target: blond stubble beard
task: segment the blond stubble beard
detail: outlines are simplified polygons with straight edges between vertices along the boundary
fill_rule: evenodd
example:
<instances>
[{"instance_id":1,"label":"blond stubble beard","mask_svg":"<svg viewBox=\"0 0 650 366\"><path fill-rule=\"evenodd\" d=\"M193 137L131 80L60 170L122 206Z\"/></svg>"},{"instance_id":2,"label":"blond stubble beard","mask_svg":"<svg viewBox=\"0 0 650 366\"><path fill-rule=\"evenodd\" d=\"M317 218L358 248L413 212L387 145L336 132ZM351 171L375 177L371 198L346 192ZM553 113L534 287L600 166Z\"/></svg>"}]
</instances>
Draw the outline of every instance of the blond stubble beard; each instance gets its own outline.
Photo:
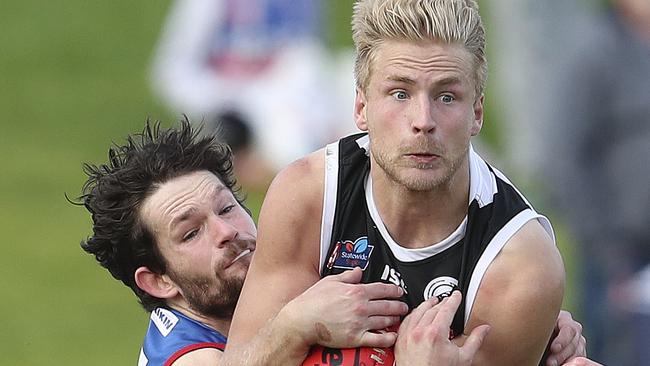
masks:
<instances>
[{"instance_id":1,"label":"blond stubble beard","mask_svg":"<svg viewBox=\"0 0 650 366\"><path fill-rule=\"evenodd\" d=\"M421 192L432 191L449 185L452 179L468 155L469 147L457 158L451 161L444 158L445 154L440 154L441 164L436 164L440 167L437 168L430 164L414 164L405 166L401 165L399 159L402 155L403 148L397 149L398 153L396 158L391 158L381 149L374 148L371 143L371 156L379 168L383 170L388 178L410 191L417 192ZM411 175L405 170L416 169L420 171L429 170L433 177L427 178L428 174L424 175L420 174ZM428 143L421 143L416 145L415 151L430 151L427 147ZM443 173L441 175L435 176L437 172ZM424 147L419 150L418 147Z\"/></svg>"}]
</instances>

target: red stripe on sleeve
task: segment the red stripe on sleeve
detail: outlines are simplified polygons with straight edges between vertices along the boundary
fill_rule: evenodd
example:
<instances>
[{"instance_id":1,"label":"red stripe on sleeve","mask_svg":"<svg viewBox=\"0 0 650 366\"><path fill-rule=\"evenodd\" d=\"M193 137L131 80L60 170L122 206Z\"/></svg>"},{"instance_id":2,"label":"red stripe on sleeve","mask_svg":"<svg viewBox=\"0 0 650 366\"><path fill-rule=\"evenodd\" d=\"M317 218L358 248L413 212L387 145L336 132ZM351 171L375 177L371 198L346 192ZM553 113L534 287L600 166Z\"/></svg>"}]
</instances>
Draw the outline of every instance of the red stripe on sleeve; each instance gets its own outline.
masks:
<instances>
[{"instance_id":1,"label":"red stripe on sleeve","mask_svg":"<svg viewBox=\"0 0 650 366\"><path fill-rule=\"evenodd\" d=\"M187 346L175 352L164 364L164 366L171 366L177 359L186 354L190 352L198 349L207 348L214 348L224 352L225 347L225 343L202 342L204 343L198 343Z\"/></svg>"}]
</instances>

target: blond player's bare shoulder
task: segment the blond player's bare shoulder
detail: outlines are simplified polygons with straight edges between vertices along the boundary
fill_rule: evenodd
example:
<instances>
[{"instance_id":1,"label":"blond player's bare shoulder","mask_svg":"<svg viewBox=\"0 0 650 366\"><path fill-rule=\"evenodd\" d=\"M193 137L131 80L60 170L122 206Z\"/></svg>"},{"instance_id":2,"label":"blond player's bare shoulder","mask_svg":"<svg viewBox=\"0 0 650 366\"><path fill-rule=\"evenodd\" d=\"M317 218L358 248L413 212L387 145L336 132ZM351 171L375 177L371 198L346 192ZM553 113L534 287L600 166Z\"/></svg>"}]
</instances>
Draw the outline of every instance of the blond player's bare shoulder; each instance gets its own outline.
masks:
<instances>
[{"instance_id":1,"label":"blond player's bare shoulder","mask_svg":"<svg viewBox=\"0 0 650 366\"><path fill-rule=\"evenodd\" d=\"M288 204L292 204L296 208L302 208L314 213L318 212L322 206L324 172L325 150L321 149L293 162L279 172L269 187L265 201L269 202L280 203L275 201L278 199L284 202L281 206Z\"/></svg>"},{"instance_id":2,"label":"blond player's bare shoulder","mask_svg":"<svg viewBox=\"0 0 650 366\"><path fill-rule=\"evenodd\" d=\"M320 180L321 184L324 176L324 169L325 149L320 149L306 156L296 160L280 171L272 184L277 184L277 182L282 182L286 184L286 180L293 181L301 179L314 180Z\"/></svg>"}]
</instances>

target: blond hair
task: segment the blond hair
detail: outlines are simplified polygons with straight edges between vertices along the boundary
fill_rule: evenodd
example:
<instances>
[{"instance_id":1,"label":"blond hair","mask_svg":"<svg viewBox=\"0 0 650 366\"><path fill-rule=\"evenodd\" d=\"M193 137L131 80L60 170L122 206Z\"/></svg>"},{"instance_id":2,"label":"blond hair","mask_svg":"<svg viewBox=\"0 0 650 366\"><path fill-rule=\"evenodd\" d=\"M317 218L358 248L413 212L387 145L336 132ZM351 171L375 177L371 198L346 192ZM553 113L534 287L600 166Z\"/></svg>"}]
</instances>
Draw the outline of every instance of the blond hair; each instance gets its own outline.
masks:
<instances>
[{"instance_id":1,"label":"blond hair","mask_svg":"<svg viewBox=\"0 0 650 366\"><path fill-rule=\"evenodd\" d=\"M472 54L475 68L475 89L477 97L482 95L487 77L487 61L485 53L485 33L476 0L357 0L354 6L352 21L353 40L356 48L355 75L357 86L363 89L367 88L371 71L371 63L378 47L384 40L405 40L409 41L438 40L449 44L453 43L461 44Z\"/></svg>"}]
</instances>

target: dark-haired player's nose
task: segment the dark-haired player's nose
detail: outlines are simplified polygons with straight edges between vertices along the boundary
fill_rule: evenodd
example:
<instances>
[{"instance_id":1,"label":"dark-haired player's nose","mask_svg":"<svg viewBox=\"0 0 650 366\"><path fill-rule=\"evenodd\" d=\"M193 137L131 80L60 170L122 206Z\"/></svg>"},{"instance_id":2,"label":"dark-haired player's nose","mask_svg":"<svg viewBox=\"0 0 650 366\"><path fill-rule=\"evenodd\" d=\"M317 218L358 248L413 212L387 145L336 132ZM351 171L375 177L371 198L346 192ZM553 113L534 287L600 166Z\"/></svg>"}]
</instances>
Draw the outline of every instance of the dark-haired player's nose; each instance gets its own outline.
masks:
<instances>
[{"instance_id":1,"label":"dark-haired player's nose","mask_svg":"<svg viewBox=\"0 0 650 366\"><path fill-rule=\"evenodd\" d=\"M218 247L223 247L232 243L239 236L239 231L236 226L227 220L217 216L213 220L213 232L215 243Z\"/></svg>"},{"instance_id":2,"label":"dark-haired player's nose","mask_svg":"<svg viewBox=\"0 0 650 366\"><path fill-rule=\"evenodd\" d=\"M429 96L423 96L415 99L414 103L412 104L411 115L411 126L413 134L427 134L432 133L436 126L433 113L433 106Z\"/></svg>"}]
</instances>

